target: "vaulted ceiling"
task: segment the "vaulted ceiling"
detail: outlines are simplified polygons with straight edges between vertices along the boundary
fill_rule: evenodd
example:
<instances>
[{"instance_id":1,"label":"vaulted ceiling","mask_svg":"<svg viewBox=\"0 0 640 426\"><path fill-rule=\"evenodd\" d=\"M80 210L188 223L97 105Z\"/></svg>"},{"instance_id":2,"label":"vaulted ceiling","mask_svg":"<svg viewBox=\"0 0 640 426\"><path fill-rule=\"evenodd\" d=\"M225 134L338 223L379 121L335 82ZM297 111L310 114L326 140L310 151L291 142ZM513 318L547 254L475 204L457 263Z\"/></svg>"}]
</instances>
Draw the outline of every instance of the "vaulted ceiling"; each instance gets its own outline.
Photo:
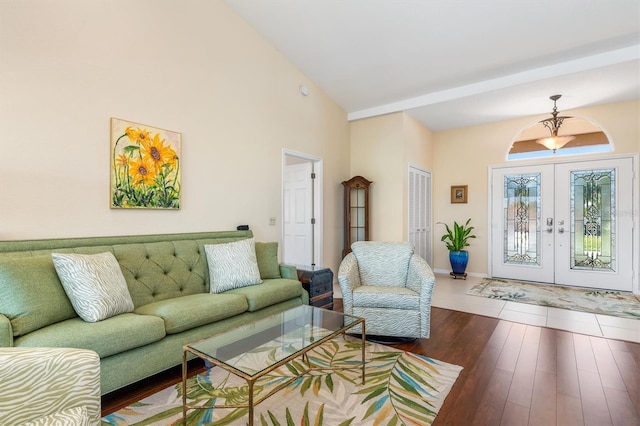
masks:
<instances>
[{"instance_id":1,"label":"vaulted ceiling","mask_svg":"<svg viewBox=\"0 0 640 426\"><path fill-rule=\"evenodd\" d=\"M227 4L347 111L350 120L404 110L430 129L437 131L551 112L550 95L563 94L557 109L563 110L640 98L640 0L267 0L225 0Z\"/></svg>"}]
</instances>

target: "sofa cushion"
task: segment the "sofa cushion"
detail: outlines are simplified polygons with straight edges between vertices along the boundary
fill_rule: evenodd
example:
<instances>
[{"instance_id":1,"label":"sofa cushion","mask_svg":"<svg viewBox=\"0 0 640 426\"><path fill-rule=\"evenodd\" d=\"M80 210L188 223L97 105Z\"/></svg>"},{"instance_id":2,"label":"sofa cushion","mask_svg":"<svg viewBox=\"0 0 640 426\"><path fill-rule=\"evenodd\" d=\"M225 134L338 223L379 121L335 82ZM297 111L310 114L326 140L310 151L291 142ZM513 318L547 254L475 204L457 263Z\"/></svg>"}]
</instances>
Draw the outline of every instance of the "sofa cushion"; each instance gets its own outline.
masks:
<instances>
[{"instance_id":1,"label":"sofa cushion","mask_svg":"<svg viewBox=\"0 0 640 426\"><path fill-rule=\"evenodd\" d=\"M111 251L92 255L52 253L53 263L64 288L75 310L82 319L89 322L96 322L115 315L133 311L134 307L127 285L118 262Z\"/></svg>"},{"instance_id":2,"label":"sofa cushion","mask_svg":"<svg viewBox=\"0 0 640 426\"><path fill-rule=\"evenodd\" d=\"M15 346L38 347L70 347L93 350L102 358L155 342L166 336L164 322L160 317L125 313L94 323L83 321L80 317L60 322L40 329L14 340Z\"/></svg>"},{"instance_id":3,"label":"sofa cushion","mask_svg":"<svg viewBox=\"0 0 640 426\"><path fill-rule=\"evenodd\" d=\"M404 287L372 286L359 286L353 290L353 307L360 307L383 308L389 308L413 310L420 310L420 295L411 289Z\"/></svg>"},{"instance_id":4,"label":"sofa cushion","mask_svg":"<svg viewBox=\"0 0 640 426\"><path fill-rule=\"evenodd\" d=\"M248 305L246 298L240 295L228 294L218 294L200 293L156 302L137 308L134 313L145 315L153 315L164 319L166 334L172 334L177 333L237 315L247 311Z\"/></svg>"},{"instance_id":5,"label":"sofa cushion","mask_svg":"<svg viewBox=\"0 0 640 426\"><path fill-rule=\"evenodd\" d=\"M57 322L77 317L72 305L65 292L59 280L50 255L43 256L7 258L0 258L0 313L9 318L14 336L20 336Z\"/></svg>"},{"instance_id":6,"label":"sofa cushion","mask_svg":"<svg viewBox=\"0 0 640 426\"><path fill-rule=\"evenodd\" d=\"M304 291L300 282L296 280L280 278L282 279L274 279L266 280L260 285L229 290L224 294L240 294L246 297L248 302L250 313L275 304L301 296Z\"/></svg>"},{"instance_id":7,"label":"sofa cushion","mask_svg":"<svg viewBox=\"0 0 640 426\"><path fill-rule=\"evenodd\" d=\"M255 248L258 267L260 273L260 277L264 280L265 279L281 278L280 266L278 260L278 242L255 242Z\"/></svg>"},{"instance_id":8,"label":"sofa cushion","mask_svg":"<svg viewBox=\"0 0 640 426\"><path fill-rule=\"evenodd\" d=\"M412 244L401 242L358 241L352 244L351 248L357 260L362 285L404 287L407 279L409 263L414 250Z\"/></svg>"},{"instance_id":9,"label":"sofa cushion","mask_svg":"<svg viewBox=\"0 0 640 426\"><path fill-rule=\"evenodd\" d=\"M220 293L231 289L259 284L262 282L257 263L254 238L242 240L223 244L204 245L210 274L210 293Z\"/></svg>"}]
</instances>

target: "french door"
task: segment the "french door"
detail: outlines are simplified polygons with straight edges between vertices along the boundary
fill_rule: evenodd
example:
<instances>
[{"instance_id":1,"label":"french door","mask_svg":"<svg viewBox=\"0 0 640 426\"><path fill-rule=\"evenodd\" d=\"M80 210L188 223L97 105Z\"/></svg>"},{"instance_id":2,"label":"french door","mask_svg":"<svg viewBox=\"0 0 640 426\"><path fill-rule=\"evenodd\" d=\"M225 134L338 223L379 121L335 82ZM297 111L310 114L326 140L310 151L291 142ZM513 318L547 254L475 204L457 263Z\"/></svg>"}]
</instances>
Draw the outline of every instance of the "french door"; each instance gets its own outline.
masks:
<instances>
[{"instance_id":1,"label":"french door","mask_svg":"<svg viewBox=\"0 0 640 426\"><path fill-rule=\"evenodd\" d=\"M633 256L637 256L634 247L633 216L634 181L633 158L614 159L492 169L491 218L491 250L492 276L513 279L616 290L633 291Z\"/></svg>"}]
</instances>

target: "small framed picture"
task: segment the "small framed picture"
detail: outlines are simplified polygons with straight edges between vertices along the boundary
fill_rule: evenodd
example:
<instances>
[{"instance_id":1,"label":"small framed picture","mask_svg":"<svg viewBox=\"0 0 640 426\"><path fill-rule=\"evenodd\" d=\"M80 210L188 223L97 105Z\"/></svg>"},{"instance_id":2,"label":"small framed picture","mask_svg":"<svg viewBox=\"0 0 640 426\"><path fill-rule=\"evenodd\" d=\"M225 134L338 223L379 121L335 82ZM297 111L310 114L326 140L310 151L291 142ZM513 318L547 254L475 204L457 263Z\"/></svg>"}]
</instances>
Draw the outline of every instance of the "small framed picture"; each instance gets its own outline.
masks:
<instances>
[{"instance_id":1,"label":"small framed picture","mask_svg":"<svg viewBox=\"0 0 640 426\"><path fill-rule=\"evenodd\" d=\"M456 186L451 186L451 203L467 203L468 195L468 185L458 185Z\"/></svg>"}]
</instances>

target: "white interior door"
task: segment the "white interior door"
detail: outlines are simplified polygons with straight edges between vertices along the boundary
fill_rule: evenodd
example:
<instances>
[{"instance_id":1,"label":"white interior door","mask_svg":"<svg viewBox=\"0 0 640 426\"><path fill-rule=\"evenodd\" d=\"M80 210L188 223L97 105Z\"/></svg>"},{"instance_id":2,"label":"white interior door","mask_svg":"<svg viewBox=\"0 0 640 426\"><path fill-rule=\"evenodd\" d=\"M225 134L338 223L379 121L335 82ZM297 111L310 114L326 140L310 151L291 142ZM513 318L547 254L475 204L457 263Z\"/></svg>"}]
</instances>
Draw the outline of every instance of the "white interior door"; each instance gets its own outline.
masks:
<instances>
[{"instance_id":1,"label":"white interior door","mask_svg":"<svg viewBox=\"0 0 640 426\"><path fill-rule=\"evenodd\" d=\"M408 222L408 241L414 245L416 253L432 265L432 241L431 218L431 173L413 166L409 166L409 178L408 211L409 215Z\"/></svg>"},{"instance_id":2,"label":"white interior door","mask_svg":"<svg viewBox=\"0 0 640 426\"><path fill-rule=\"evenodd\" d=\"M312 166L312 162L303 162L298 164L287 165L284 170L284 185L283 194L284 198L283 227L284 238L283 257L284 263L299 265L309 265L313 264L312 248L314 243L312 221L313 215Z\"/></svg>"},{"instance_id":3,"label":"white interior door","mask_svg":"<svg viewBox=\"0 0 640 426\"><path fill-rule=\"evenodd\" d=\"M492 275L496 277L625 291L633 291L633 263L634 250L633 209L634 179L632 158L615 159L493 169L492 174Z\"/></svg>"}]
</instances>

